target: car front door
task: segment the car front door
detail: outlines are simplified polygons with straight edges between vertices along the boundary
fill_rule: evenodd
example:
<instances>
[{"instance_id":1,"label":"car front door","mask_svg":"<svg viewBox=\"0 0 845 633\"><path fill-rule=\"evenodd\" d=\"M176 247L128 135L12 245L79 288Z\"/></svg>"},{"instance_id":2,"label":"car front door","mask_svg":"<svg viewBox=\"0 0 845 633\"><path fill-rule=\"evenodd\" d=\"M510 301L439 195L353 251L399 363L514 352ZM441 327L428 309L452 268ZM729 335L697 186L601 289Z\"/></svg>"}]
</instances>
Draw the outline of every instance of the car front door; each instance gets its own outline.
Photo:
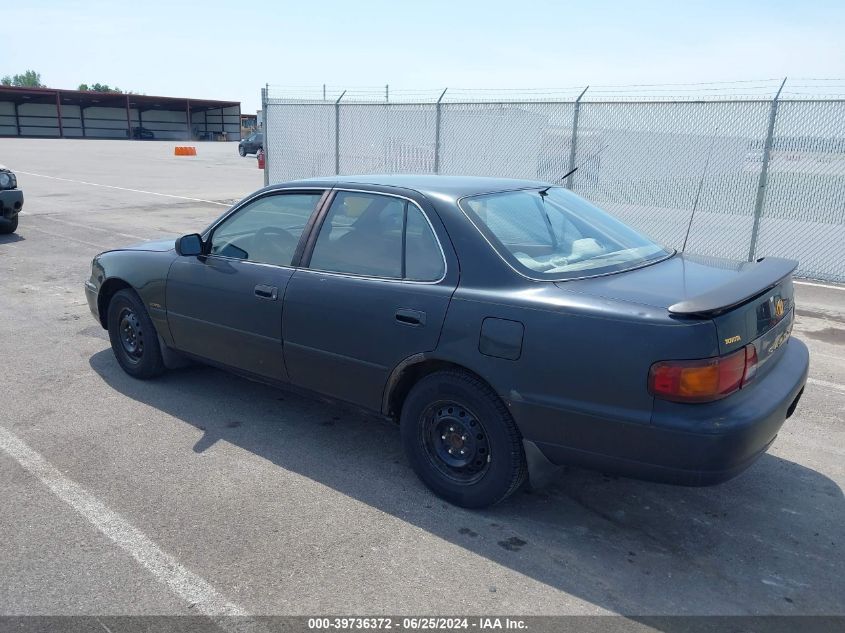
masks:
<instances>
[{"instance_id":1,"label":"car front door","mask_svg":"<svg viewBox=\"0 0 845 633\"><path fill-rule=\"evenodd\" d=\"M204 255L179 257L169 270L166 292L168 323L176 348L200 357L257 375L278 380L287 380L282 353L282 304L286 288L294 270L291 265L303 235L324 192L318 190L272 192L249 201L212 229L205 239Z\"/></svg>"},{"instance_id":2,"label":"car front door","mask_svg":"<svg viewBox=\"0 0 845 633\"><path fill-rule=\"evenodd\" d=\"M283 329L285 364L294 384L378 411L389 374L404 358L436 348L450 298L457 284L457 266L452 252L444 253L445 231L431 208L430 219L418 202L395 195L367 192L337 190L304 255L302 265L293 275L286 290Z\"/></svg>"}]
</instances>

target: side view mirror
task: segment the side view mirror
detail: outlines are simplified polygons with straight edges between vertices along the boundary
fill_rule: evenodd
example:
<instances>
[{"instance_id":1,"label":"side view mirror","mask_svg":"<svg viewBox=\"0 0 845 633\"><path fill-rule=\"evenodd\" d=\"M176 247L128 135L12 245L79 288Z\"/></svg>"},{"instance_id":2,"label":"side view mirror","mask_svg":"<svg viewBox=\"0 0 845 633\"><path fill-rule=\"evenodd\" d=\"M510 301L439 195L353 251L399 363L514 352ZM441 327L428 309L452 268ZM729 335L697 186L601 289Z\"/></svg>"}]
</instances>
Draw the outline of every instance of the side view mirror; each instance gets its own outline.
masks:
<instances>
[{"instance_id":1,"label":"side view mirror","mask_svg":"<svg viewBox=\"0 0 845 633\"><path fill-rule=\"evenodd\" d=\"M201 236L198 234L188 234L178 238L175 243L175 249L177 253L182 256L198 256L203 254L203 244Z\"/></svg>"}]
</instances>

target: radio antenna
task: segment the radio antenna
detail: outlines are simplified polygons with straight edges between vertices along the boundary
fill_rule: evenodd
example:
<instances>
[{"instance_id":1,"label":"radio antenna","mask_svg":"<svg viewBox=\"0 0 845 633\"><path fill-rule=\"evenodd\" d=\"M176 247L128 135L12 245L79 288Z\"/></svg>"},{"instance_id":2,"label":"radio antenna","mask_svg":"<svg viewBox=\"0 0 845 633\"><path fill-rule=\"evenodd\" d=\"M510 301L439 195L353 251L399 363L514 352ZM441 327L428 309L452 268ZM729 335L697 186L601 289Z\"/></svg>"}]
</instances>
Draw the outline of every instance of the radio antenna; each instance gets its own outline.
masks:
<instances>
[{"instance_id":1,"label":"radio antenna","mask_svg":"<svg viewBox=\"0 0 845 633\"><path fill-rule=\"evenodd\" d=\"M704 167L701 176L695 199L681 251L684 252L685 250L696 211L705 180L706 175L714 146L718 134L719 128L717 127L714 132L706 158Z\"/></svg>"},{"instance_id":2,"label":"radio antenna","mask_svg":"<svg viewBox=\"0 0 845 633\"><path fill-rule=\"evenodd\" d=\"M582 163L586 163L595 158L599 156L609 145L609 143L607 143L598 150L592 154L583 159ZM579 169L581 165L576 166L565 174L558 180L562 181L564 180L571 175Z\"/></svg>"}]
</instances>

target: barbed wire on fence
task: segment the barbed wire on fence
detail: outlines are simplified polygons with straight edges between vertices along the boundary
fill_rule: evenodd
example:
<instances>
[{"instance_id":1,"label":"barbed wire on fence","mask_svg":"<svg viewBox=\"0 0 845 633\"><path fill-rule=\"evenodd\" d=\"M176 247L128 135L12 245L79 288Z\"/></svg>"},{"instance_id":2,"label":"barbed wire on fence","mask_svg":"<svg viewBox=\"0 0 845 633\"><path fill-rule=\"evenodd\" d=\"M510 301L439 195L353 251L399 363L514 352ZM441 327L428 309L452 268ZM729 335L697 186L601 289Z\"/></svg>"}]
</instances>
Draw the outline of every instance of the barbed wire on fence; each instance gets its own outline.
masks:
<instances>
[{"instance_id":1,"label":"barbed wire on fence","mask_svg":"<svg viewBox=\"0 0 845 633\"><path fill-rule=\"evenodd\" d=\"M582 101L632 101L723 100L729 98L740 100L765 100L773 98L784 78L684 83L583 85L554 88L471 88L467 87L403 88L385 86L305 86L267 85L267 99L271 102L334 103L342 94L342 101L346 103L435 103L440 99L444 103L479 102L560 102L575 101L586 88ZM781 94L781 98L841 98L845 91L845 78L798 78L787 81Z\"/></svg>"}]
</instances>

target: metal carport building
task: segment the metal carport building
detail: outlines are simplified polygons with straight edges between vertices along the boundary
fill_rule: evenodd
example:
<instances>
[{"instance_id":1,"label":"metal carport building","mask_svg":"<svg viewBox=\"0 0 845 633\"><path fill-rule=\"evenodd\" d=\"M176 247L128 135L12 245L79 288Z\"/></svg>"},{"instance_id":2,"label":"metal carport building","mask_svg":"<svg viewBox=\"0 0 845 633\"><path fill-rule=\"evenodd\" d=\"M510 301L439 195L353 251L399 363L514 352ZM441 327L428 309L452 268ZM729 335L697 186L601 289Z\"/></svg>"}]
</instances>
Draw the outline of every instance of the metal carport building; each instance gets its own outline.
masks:
<instances>
[{"instance_id":1,"label":"metal carport building","mask_svg":"<svg viewBox=\"0 0 845 633\"><path fill-rule=\"evenodd\" d=\"M240 102L152 96L135 94L110 93L44 88L24 88L0 86L0 137L49 137L117 139L133 138L133 132L138 128L143 128L153 133L154 138L167 140L216 139L223 137L229 140L238 140L240 136Z\"/></svg>"}]
</instances>

